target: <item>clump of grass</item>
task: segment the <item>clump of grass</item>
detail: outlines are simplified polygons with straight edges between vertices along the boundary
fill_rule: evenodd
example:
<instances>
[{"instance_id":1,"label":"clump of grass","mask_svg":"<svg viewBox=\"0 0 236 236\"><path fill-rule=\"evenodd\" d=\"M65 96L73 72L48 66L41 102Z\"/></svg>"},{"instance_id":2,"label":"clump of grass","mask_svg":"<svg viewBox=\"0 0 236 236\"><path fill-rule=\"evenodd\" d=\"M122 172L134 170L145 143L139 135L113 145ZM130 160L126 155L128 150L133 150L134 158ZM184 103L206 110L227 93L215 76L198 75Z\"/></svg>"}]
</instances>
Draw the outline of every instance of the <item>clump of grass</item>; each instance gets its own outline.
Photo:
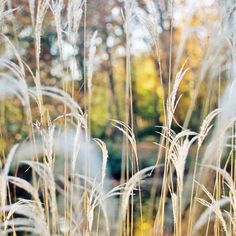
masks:
<instances>
[{"instance_id":1,"label":"clump of grass","mask_svg":"<svg viewBox=\"0 0 236 236\"><path fill-rule=\"evenodd\" d=\"M194 89L192 99L183 124L179 123L175 116L180 101L179 86L188 74L189 69L185 69L188 59L178 71L186 37L185 32L177 54L176 62L172 72L173 14L173 2L169 2L171 10L167 13L170 25L169 59L167 85L168 89L164 88L162 65L160 54L161 45L155 17L164 17L158 15L162 9L160 4L148 4L147 15L138 11L138 3L133 0L125 0L122 12L126 45L125 62L126 67L125 84L125 122L113 120L114 127L122 132L124 138L122 174L121 184L112 185L107 170L109 154L104 141L91 137L91 119L92 111L91 104L93 99L92 92L97 31L94 32L89 42L87 42L87 1L70 0L66 3L60 0L28 1L31 24L34 33L35 67L29 62L23 60L16 43L1 31L0 35L7 53L2 53L0 60L0 101L19 99L23 108L28 130L26 139L9 147L8 155L1 160L0 185L0 235L14 234L53 235L134 235L135 220L139 217L143 236L143 207L142 188L145 179L154 180L152 173L164 168L161 183L161 192L156 201L156 206L150 204L154 213L152 231L154 235L167 235L167 226L171 235L199 235L202 229L208 236L211 229L215 235L236 235L236 193L235 184L236 180L235 143L235 97L233 91L235 84L233 69L230 78L233 82L226 87L223 98L218 90L219 105L202 120L199 132L187 129L201 85L208 73L213 81L216 74L212 72L213 62L217 62L217 66L225 66L225 58L216 59L223 49L219 48L214 52L215 42L211 43L200 71L200 78ZM147 27L152 37L158 66L160 83L162 94L163 124L156 165L141 169L134 127L131 66L132 59L131 48L131 22L136 17ZM58 54L62 67L69 71L70 80L57 87L44 85L41 60L43 26L47 16L53 20L57 39ZM78 79L74 70L76 66L76 49L79 38L78 33L81 23L84 29L84 72L83 76L85 104L79 104L74 97L75 83ZM3 28L5 19L18 10L10 9L5 0L0 0L0 24ZM63 48L66 41L74 50L72 63L66 63ZM63 110L58 114L51 114L47 107L51 100L63 105ZM228 52L232 54L233 61L227 62L231 67L235 66L234 44L230 35L226 34L229 44ZM17 168L22 165L26 172L32 172L30 181L17 175ZM28 197L16 198L15 189L21 189ZM134 204L137 192L138 204ZM221 91L220 79L217 83ZM156 187L153 180L153 193ZM225 19L231 18L225 13ZM139 211L140 217L134 216ZM189 159L190 167L186 164ZM206 61L213 55L210 61Z\"/></svg>"}]
</instances>

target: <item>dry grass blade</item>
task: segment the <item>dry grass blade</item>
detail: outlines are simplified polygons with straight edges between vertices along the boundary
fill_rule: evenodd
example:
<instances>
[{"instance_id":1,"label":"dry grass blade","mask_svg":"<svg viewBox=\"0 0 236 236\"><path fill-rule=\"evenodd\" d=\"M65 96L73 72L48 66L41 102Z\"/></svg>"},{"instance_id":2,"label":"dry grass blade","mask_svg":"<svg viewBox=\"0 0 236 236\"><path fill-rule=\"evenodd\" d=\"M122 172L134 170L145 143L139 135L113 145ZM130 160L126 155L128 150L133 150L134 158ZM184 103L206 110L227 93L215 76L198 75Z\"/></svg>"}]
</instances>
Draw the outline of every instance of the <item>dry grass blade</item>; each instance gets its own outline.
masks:
<instances>
[{"instance_id":1,"label":"dry grass blade","mask_svg":"<svg viewBox=\"0 0 236 236\"><path fill-rule=\"evenodd\" d=\"M7 75L0 73L0 77L4 77L3 76L6 78L0 80L0 87L1 85L0 94L0 100L4 100L12 97L15 96L21 101L22 106L26 106L27 102L21 92L22 90L21 83L13 78ZM10 81L10 85L9 83Z\"/></svg>"},{"instance_id":2,"label":"dry grass blade","mask_svg":"<svg viewBox=\"0 0 236 236\"><path fill-rule=\"evenodd\" d=\"M88 178L86 175L81 175L77 174L73 176L77 178L75 179L80 179L86 181L87 185L85 186L81 184L76 183L73 187L74 189L72 198L76 201L72 204L78 204L78 196L77 194L75 198L75 194L77 193L76 189L78 190L82 190L82 192L80 192L81 199L83 199L86 195L86 199L84 199L84 203L82 204L86 204L85 209L86 209L84 218L85 217L87 219L88 227L88 232L92 233L92 229L94 222L94 216L95 208L98 207L100 211L100 208L104 219L104 226L106 230L106 234L109 235L109 225L111 222L111 217L115 217L112 214L114 205L111 205L112 201L108 201L113 198L115 196L120 195L119 191L123 188L121 187L117 187L113 189L108 192L107 193L103 191L103 185L98 183L95 179ZM84 220L81 216L77 216L74 218L79 219Z\"/></svg>"},{"instance_id":3,"label":"dry grass blade","mask_svg":"<svg viewBox=\"0 0 236 236\"><path fill-rule=\"evenodd\" d=\"M169 95L167 101L167 125L170 129L171 126L175 111L178 104L179 99L178 98L176 103L176 100L177 92L181 82L188 71L189 70L188 68L184 70L184 67L187 61L183 64L183 65L179 72L178 72L174 81L173 87L172 90Z\"/></svg>"},{"instance_id":4,"label":"dry grass blade","mask_svg":"<svg viewBox=\"0 0 236 236\"><path fill-rule=\"evenodd\" d=\"M37 229L36 231L34 227L31 226L34 224L34 221L31 219L26 218L22 217L16 217L16 218L8 220L7 222L7 226L10 228L2 230L2 234L0 235L7 235L11 233L14 233L22 231L25 232L29 232L34 234L38 234ZM1 228L4 228L6 223L5 221L4 223L0 223L0 234L1 232Z\"/></svg>"},{"instance_id":5,"label":"dry grass blade","mask_svg":"<svg viewBox=\"0 0 236 236\"><path fill-rule=\"evenodd\" d=\"M0 26L2 26L4 22L4 18L5 18L10 15L10 14L18 9L19 8L12 9L8 9L7 11L6 6L7 5L9 5L7 0L1 0L0 3Z\"/></svg>"},{"instance_id":6,"label":"dry grass blade","mask_svg":"<svg viewBox=\"0 0 236 236\"><path fill-rule=\"evenodd\" d=\"M193 230L193 234L195 234L206 224L210 217L211 217L212 213L216 211L216 208L219 208L229 203L229 199L225 198L218 200L217 202L216 200L215 204L210 204L212 205L206 204L208 205L207 209L203 212L195 223L194 226ZM198 201L201 203L203 203L203 205L206 205L205 201L204 203L200 200Z\"/></svg>"},{"instance_id":7,"label":"dry grass blade","mask_svg":"<svg viewBox=\"0 0 236 236\"><path fill-rule=\"evenodd\" d=\"M178 198L176 194L175 193L171 193L172 209L173 209L172 213L173 211L173 215L174 223L177 224L179 223L177 221L178 217L178 213L179 209L178 202Z\"/></svg>"},{"instance_id":8,"label":"dry grass blade","mask_svg":"<svg viewBox=\"0 0 236 236\"><path fill-rule=\"evenodd\" d=\"M4 227L6 231L7 229L9 220L13 215L14 214L18 214L32 220L33 224L32 223L32 227L37 234L42 235L48 236L50 235L49 230L43 214L42 216L40 211L38 211L38 207L33 201L22 199L20 199L20 200L13 204L4 206L1 210L4 212L8 212L8 214L5 222L4 223ZM12 224L12 221L9 223Z\"/></svg>"},{"instance_id":9,"label":"dry grass blade","mask_svg":"<svg viewBox=\"0 0 236 236\"><path fill-rule=\"evenodd\" d=\"M235 234L236 228L236 102L235 94L236 84L235 1L194 1L114 0L30 0L22 1L0 0L0 103L0 200L0 235L38 235L42 236L75 235L93 236L104 235L172 235L176 236L198 234L204 227L208 235L213 229L216 236ZM155 165L139 170L139 164L144 165L155 162L154 151L149 145L154 139L151 128L156 124L163 129L157 138L159 147L156 163L165 163L152 177L151 172L160 165ZM122 134L122 138L112 129L105 127L107 116L117 118L111 122ZM152 186L150 197L141 192L142 181L149 176L145 190ZM117 166L118 146L122 140L121 165ZM203 163L216 164L202 166L210 171L198 167L199 160ZM106 141L91 137L96 133L102 136ZM112 150L109 158L106 143L110 137L108 148ZM94 106L105 98L109 100L96 107ZM150 201L150 211L146 213L146 204ZM30 170L25 177L24 164ZM209 143L204 140L212 133ZM180 99L183 110L178 111ZM108 79L95 81L100 76ZM196 188L195 179L201 179ZM201 125L199 117L205 117ZM186 69L187 63L192 70ZM199 130L199 134L190 130ZM29 174L31 181L26 180ZM25 199L19 198L26 195Z\"/></svg>"},{"instance_id":10,"label":"dry grass blade","mask_svg":"<svg viewBox=\"0 0 236 236\"><path fill-rule=\"evenodd\" d=\"M230 188L231 192L236 194L236 191L234 181L231 175L225 170L215 166L211 165L199 165L206 168L214 169L212 170L214 170L220 174L221 174L224 179L225 179L227 183Z\"/></svg>"},{"instance_id":11,"label":"dry grass blade","mask_svg":"<svg viewBox=\"0 0 236 236\"><path fill-rule=\"evenodd\" d=\"M95 31L90 41L89 52L89 54L87 64L88 80L87 85L89 90L91 90L92 86L92 80L94 68L94 60L96 52L96 43L97 31Z\"/></svg>"},{"instance_id":12,"label":"dry grass blade","mask_svg":"<svg viewBox=\"0 0 236 236\"><path fill-rule=\"evenodd\" d=\"M28 0L29 8L30 12L31 22L32 26L35 27L35 0Z\"/></svg>"},{"instance_id":13,"label":"dry grass blade","mask_svg":"<svg viewBox=\"0 0 236 236\"><path fill-rule=\"evenodd\" d=\"M4 13L5 7L5 3L6 5L7 0L1 0L0 3L0 14L1 18L0 19L0 23L2 23L2 17Z\"/></svg>"},{"instance_id":14,"label":"dry grass blade","mask_svg":"<svg viewBox=\"0 0 236 236\"><path fill-rule=\"evenodd\" d=\"M0 207L4 207L6 203L7 191L7 182L8 176L10 169L11 163L12 163L16 153L17 147L18 149L19 144L15 144L11 149L7 157L5 165L3 169L0 173L0 190L1 188L0 197Z\"/></svg>"},{"instance_id":15,"label":"dry grass blade","mask_svg":"<svg viewBox=\"0 0 236 236\"><path fill-rule=\"evenodd\" d=\"M201 184L196 181L196 182L206 194L210 199L212 203L210 203L203 199L197 199L200 203L208 208L211 208L214 212L216 216L220 221L222 225L223 229L227 236L229 233L227 229L227 225L222 213L220 206L211 193L207 190L205 186Z\"/></svg>"},{"instance_id":16,"label":"dry grass blade","mask_svg":"<svg viewBox=\"0 0 236 236\"><path fill-rule=\"evenodd\" d=\"M29 182L21 178L17 177L9 176L8 179L8 181L12 183L13 185L18 187L24 190L30 194L34 200L38 205L39 206L41 206L41 202L39 198L38 191L38 189L37 188L32 186ZM43 210L42 211L43 213Z\"/></svg>"},{"instance_id":17,"label":"dry grass blade","mask_svg":"<svg viewBox=\"0 0 236 236\"><path fill-rule=\"evenodd\" d=\"M42 191L46 192L46 193L48 196L48 203L50 207L51 217L51 222L52 226L50 227L56 227L58 220L58 213L56 195L56 183L53 172L52 168L46 163L44 164L34 161L23 161L21 162L31 167L38 175L42 181Z\"/></svg>"},{"instance_id":18,"label":"dry grass blade","mask_svg":"<svg viewBox=\"0 0 236 236\"><path fill-rule=\"evenodd\" d=\"M106 173L106 169L108 156L108 152L106 146L106 144L102 141L99 139L94 139L101 149L102 151L102 173L101 182L102 186L103 186Z\"/></svg>"},{"instance_id":19,"label":"dry grass blade","mask_svg":"<svg viewBox=\"0 0 236 236\"><path fill-rule=\"evenodd\" d=\"M230 191L229 196L231 197L229 197L232 208L234 210L234 214L236 214L236 191L234 179L232 177L227 171L218 167L211 165L201 165L202 167L209 168L216 171L216 173L220 174L223 178L224 179L226 184L229 188Z\"/></svg>"},{"instance_id":20,"label":"dry grass blade","mask_svg":"<svg viewBox=\"0 0 236 236\"><path fill-rule=\"evenodd\" d=\"M131 145L132 149L132 150L134 154L137 170L139 170L138 160L137 149L136 141L135 136L132 129L126 124L123 122L115 120L111 120L116 123L112 125L115 127L123 133L128 139Z\"/></svg>"},{"instance_id":21,"label":"dry grass blade","mask_svg":"<svg viewBox=\"0 0 236 236\"><path fill-rule=\"evenodd\" d=\"M121 210L122 219L125 220L126 212L128 206L129 198L131 194L137 185L141 180L150 175L153 170L159 166L152 166L145 168L141 170L140 170L131 177L125 184L125 186L124 191L122 195ZM147 173L150 172L149 174Z\"/></svg>"}]
</instances>

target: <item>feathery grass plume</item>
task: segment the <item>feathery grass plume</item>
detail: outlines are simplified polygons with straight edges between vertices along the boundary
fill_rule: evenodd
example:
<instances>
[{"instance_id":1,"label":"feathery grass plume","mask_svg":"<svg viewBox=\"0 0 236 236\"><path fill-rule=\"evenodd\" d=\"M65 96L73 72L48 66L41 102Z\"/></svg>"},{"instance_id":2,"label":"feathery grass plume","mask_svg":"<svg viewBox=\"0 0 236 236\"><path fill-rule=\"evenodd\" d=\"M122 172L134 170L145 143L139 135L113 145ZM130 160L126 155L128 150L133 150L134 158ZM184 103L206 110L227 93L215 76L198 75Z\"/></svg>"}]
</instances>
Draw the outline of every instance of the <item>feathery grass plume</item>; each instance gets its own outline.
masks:
<instances>
[{"instance_id":1,"label":"feathery grass plume","mask_svg":"<svg viewBox=\"0 0 236 236\"><path fill-rule=\"evenodd\" d=\"M33 185L24 179L19 177L8 176L7 181L8 181L13 184L13 185L18 187L22 189L30 194L32 198L36 205L37 203L39 208L39 209L42 214L44 213L44 210L43 210L41 201L39 197L39 195L38 188L31 186Z\"/></svg>"},{"instance_id":2,"label":"feathery grass plume","mask_svg":"<svg viewBox=\"0 0 236 236\"><path fill-rule=\"evenodd\" d=\"M187 156L189 152L189 150L194 141L196 141L197 137L195 132L192 132L188 130L185 130L176 135L176 136L172 141L170 145L169 152L168 156L172 162L176 170L177 174L178 187L180 191L179 193L182 194L183 186L184 170ZM190 141L188 138L189 136L193 136L191 135L195 135ZM184 141L181 140L184 138Z\"/></svg>"},{"instance_id":3,"label":"feathery grass plume","mask_svg":"<svg viewBox=\"0 0 236 236\"><path fill-rule=\"evenodd\" d=\"M169 93L166 104L165 119L165 124L168 129L167 132L167 136L171 135L170 132L172 124L172 122L174 118L174 113L179 101L181 97L182 96L179 97L177 101L176 100L176 99L178 88L181 82L188 70L188 69L183 70L186 63L188 61L186 60L179 72L177 74L175 80L174 80L172 89ZM169 164L168 151L166 151L165 156L166 154L165 162L165 166L163 180L162 190L160 202L156 216L155 225L155 230L159 230L160 227L160 232L162 232L162 230L164 222L164 214L166 195L167 191L168 179L167 177L169 169ZM159 161L161 154L161 150L158 155L157 161ZM167 143L165 143L165 146L169 147L169 143L167 138ZM162 139L161 144L163 145L165 141L166 140ZM159 233L155 232L156 236ZM163 132L165 131L164 129ZM181 188L182 190L182 185Z\"/></svg>"},{"instance_id":4,"label":"feathery grass plume","mask_svg":"<svg viewBox=\"0 0 236 236\"><path fill-rule=\"evenodd\" d=\"M186 74L189 69L190 68L188 68L184 70L184 67L187 62L187 59L186 61L181 68L179 72L178 72L174 81L172 89L167 99L167 105L166 109L167 117L167 125L170 129L171 127L171 126L175 111L179 101L181 97L178 98L176 102L176 100L177 92L180 84Z\"/></svg>"},{"instance_id":5,"label":"feathery grass plume","mask_svg":"<svg viewBox=\"0 0 236 236\"><path fill-rule=\"evenodd\" d=\"M69 59L67 58L70 57L69 60L69 68L72 81L81 79L78 68L76 56L77 51L76 53L77 48L76 43L78 42L79 34L78 32L83 13L83 6L86 5L86 1L76 0L69 0L67 4L67 19L66 24L67 22L67 28L65 32L67 38L69 43L72 47L72 52L70 56L66 49L63 53L63 55L64 61ZM84 65L85 69L87 68ZM63 44L65 44L64 41Z\"/></svg>"},{"instance_id":6,"label":"feathery grass plume","mask_svg":"<svg viewBox=\"0 0 236 236\"><path fill-rule=\"evenodd\" d=\"M32 200L20 199L20 200L13 204L9 205L6 205L0 210L7 213L8 211L7 217L3 225L4 229L2 229L2 232L7 234L12 232L15 233L21 231L26 232L28 231L35 234L48 236L51 235L49 232L48 226L46 222L44 217L38 209L38 205L33 201ZM16 221L12 220L11 222L10 218L14 215L13 214L21 215L23 217L17 217ZM31 221L31 225L24 226L24 223L27 218ZM22 225L23 222L23 227Z\"/></svg>"},{"instance_id":7,"label":"feathery grass plume","mask_svg":"<svg viewBox=\"0 0 236 236\"><path fill-rule=\"evenodd\" d=\"M43 86L41 87L37 87L39 88L33 87L29 88L29 92L31 96L37 100L37 94L38 90L40 90L42 95L51 97L55 100L57 100L66 105L71 111L74 114L78 117L83 127L86 127L85 119L84 118L84 114L80 106L74 101L70 95L61 89L48 86Z\"/></svg>"},{"instance_id":8,"label":"feathery grass plume","mask_svg":"<svg viewBox=\"0 0 236 236\"><path fill-rule=\"evenodd\" d=\"M123 122L115 120L112 120L116 123L112 125L120 130L124 135L125 137L127 142L128 142L129 140L131 147L132 151L131 158L131 162L132 174L134 177L135 173L138 173L139 171L139 165L137 152L137 148L135 136L132 129L128 125ZM142 218L142 198L141 194L140 181L139 184L139 189L138 187L139 193L139 202L141 221L141 225L143 221ZM133 196L131 193L131 206L132 204L131 211L131 224L130 227L132 232L133 230ZM128 150L126 150L127 152L126 167L127 181L129 181L129 169ZM120 221L121 227L125 225L122 224L122 218ZM127 224L127 230L129 233L129 224ZM123 216L122 213L121 211L120 218L124 217ZM128 148L128 143L127 143L126 144L126 148ZM121 208L123 204L121 199L121 201ZM131 192L133 191L131 188ZM126 216L130 214L125 215ZM128 200L129 202L129 197Z\"/></svg>"},{"instance_id":9,"label":"feathery grass plume","mask_svg":"<svg viewBox=\"0 0 236 236\"><path fill-rule=\"evenodd\" d=\"M214 110L208 114L206 118L204 119L200 128L199 134L198 137L198 148L200 148L204 140L208 134L211 129L212 129L213 125L210 125L212 121L216 116L222 112L222 110L220 109L216 109Z\"/></svg>"},{"instance_id":10,"label":"feathery grass plume","mask_svg":"<svg viewBox=\"0 0 236 236\"><path fill-rule=\"evenodd\" d=\"M46 164L38 162L39 161L31 161L26 160L21 162L21 163L29 166L33 169L34 169L37 174L38 174L39 178L40 178L45 182L43 183L48 183L48 184L49 192L51 187L53 188L54 184L55 186L54 175L50 166L46 163Z\"/></svg>"},{"instance_id":11,"label":"feathery grass plume","mask_svg":"<svg viewBox=\"0 0 236 236\"><path fill-rule=\"evenodd\" d=\"M67 34L69 42L73 45L75 45L77 41L78 37L78 31L83 12L82 7L84 3L83 1L79 0L70 0L68 1L67 12L67 21L68 27Z\"/></svg>"},{"instance_id":12,"label":"feathery grass plume","mask_svg":"<svg viewBox=\"0 0 236 236\"><path fill-rule=\"evenodd\" d=\"M36 59L37 68L38 70L40 69L39 66L40 55L41 47L41 37L42 31L43 21L48 9L49 5L49 0L39 0L37 3L37 7L36 18L34 27L35 39ZM37 81L39 84L35 84L37 85L41 85L40 84L40 81ZM33 5L34 4L30 5L33 6ZM39 71L38 72L39 74Z\"/></svg>"},{"instance_id":13,"label":"feathery grass plume","mask_svg":"<svg viewBox=\"0 0 236 236\"><path fill-rule=\"evenodd\" d=\"M105 181L107 163L108 157L108 152L105 143L99 139L94 139L97 144L98 144L102 151L102 168L101 185L102 189L104 185L104 179ZM116 188L111 189L111 193L107 193L109 197L105 197L110 199L107 199L111 201L107 202L106 206L111 206L109 209L109 213L108 213L110 218L114 218L115 220L110 220L109 222L114 223L111 221L114 221L115 222L117 216L117 212L116 212L118 209L116 205L117 205L117 201L113 198L113 194L117 195L119 195L119 193L117 192L118 189L119 191L119 186L116 191L116 189ZM98 219L98 223L99 223L100 215L100 209L99 207ZM104 197L103 198L102 196L101 201L104 202ZM104 214L105 209L103 209L103 214ZM108 222L109 221L107 219L106 222ZM112 192L113 190L115 192L113 193ZM104 215L105 217L106 216L107 214ZM109 232L109 230L106 231Z\"/></svg>"},{"instance_id":14,"label":"feathery grass plume","mask_svg":"<svg viewBox=\"0 0 236 236\"><path fill-rule=\"evenodd\" d=\"M170 144L170 147L168 153L168 158L170 159L174 166L177 174L177 194L174 194L172 189L171 196L175 198L173 200L172 198L173 209L175 218L174 218L176 222L175 227L175 235L181 235L182 233L182 203L183 197L184 177L184 173L186 160L191 146L197 139L198 138L195 132L192 132L188 130L184 130L176 135ZM195 136L190 140L189 141L189 136Z\"/></svg>"},{"instance_id":15,"label":"feathery grass plume","mask_svg":"<svg viewBox=\"0 0 236 236\"><path fill-rule=\"evenodd\" d=\"M51 169L52 169L53 171L54 167L55 160L53 156L54 147L54 136L55 126L53 125L52 124L50 120L49 119L46 129L39 129L39 131L41 134L43 146L43 152L45 156L44 161L44 163L48 164Z\"/></svg>"},{"instance_id":16,"label":"feathery grass plume","mask_svg":"<svg viewBox=\"0 0 236 236\"><path fill-rule=\"evenodd\" d=\"M35 23L34 27L35 43L35 51L36 69L36 73L34 78L34 82L36 87L36 96L39 109L41 117L41 123L43 120L44 113L43 106L43 101L41 91L39 88L41 87L40 68L40 63L41 43L41 38L42 32L43 22L49 6L49 1L51 0L41 0L37 1L37 6Z\"/></svg>"},{"instance_id":17,"label":"feathery grass plume","mask_svg":"<svg viewBox=\"0 0 236 236\"><path fill-rule=\"evenodd\" d=\"M1 170L0 175L0 190L1 188L0 195L0 208L4 207L5 206L7 202L6 203L7 195L7 189L8 183L7 185L8 176L10 169L11 163L12 163L15 156L16 151L19 145L20 144L15 144L11 149L7 157L5 165ZM3 216L1 211L0 218L2 220L6 219L4 213Z\"/></svg>"},{"instance_id":18,"label":"feathery grass plume","mask_svg":"<svg viewBox=\"0 0 236 236\"><path fill-rule=\"evenodd\" d=\"M39 213L44 222L46 222L45 216L44 215L44 211L43 204L40 199L39 194L39 189L37 186L33 187L29 182L23 179L18 177L8 176L7 181L14 185L14 187L17 187L22 189L26 192L29 193L32 198L32 199L34 202L35 206L37 206L38 210L37 210ZM15 220L18 222L17 218L14 217L12 224L15 228L16 225L14 224L16 223ZM9 219L7 222L8 226L9 224ZM18 203L17 201L16 204Z\"/></svg>"},{"instance_id":19,"label":"feathery grass plume","mask_svg":"<svg viewBox=\"0 0 236 236\"><path fill-rule=\"evenodd\" d=\"M51 0L51 4L49 6L53 14L56 27L57 37L57 42L59 51L60 59L62 60L63 57L62 52L62 46L63 42L62 33L63 28L62 27L62 23L61 14L64 7L64 5L63 0Z\"/></svg>"}]
</instances>

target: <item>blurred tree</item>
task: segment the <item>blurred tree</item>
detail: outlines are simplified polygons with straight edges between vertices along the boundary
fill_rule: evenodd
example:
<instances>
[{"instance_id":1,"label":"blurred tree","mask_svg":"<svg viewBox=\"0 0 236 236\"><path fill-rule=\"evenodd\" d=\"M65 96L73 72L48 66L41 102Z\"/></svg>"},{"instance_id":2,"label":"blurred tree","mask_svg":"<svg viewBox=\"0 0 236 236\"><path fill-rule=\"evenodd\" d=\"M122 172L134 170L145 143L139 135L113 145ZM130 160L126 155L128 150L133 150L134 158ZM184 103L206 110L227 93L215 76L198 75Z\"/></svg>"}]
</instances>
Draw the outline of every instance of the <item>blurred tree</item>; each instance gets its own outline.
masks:
<instances>
[{"instance_id":1,"label":"blurred tree","mask_svg":"<svg viewBox=\"0 0 236 236\"><path fill-rule=\"evenodd\" d=\"M147 128L162 124L164 120L164 114L165 100L175 75L187 57L189 58L186 67L192 67L180 87L180 92L184 95L180 101L182 113L176 110L176 118L182 124L190 102L197 85L199 71L207 44L208 33L204 34L214 20L214 12L207 14L201 14L202 8L194 14L190 13L188 18L175 18L177 10L184 11L183 2L139 0L135 6L135 15L132 19L131 26L132 30L131 35L132 73L134 120L138 129ZM87 1L86 10L84 3L81 1L83 12L75 45L77 49L73 51L73 46L68 37L67 33L68 27L65 23L67 12L65 6L70 3L64 0L61 12L61 19L63 50L64 57L60 60L57 42L57 34L51 7L48 9L43 25L43 34L41 38L42 48L40 57L42 84L45 85L62 87L68 91L81 106L86 106L87 100L84 91L85 86L84 79L90 40L94 32L98 31L96 42L97 50L95 61L95 66L92 108L92 130L96 130L95 134L111 136L114 131L109 124L109 119L124 120L125 106L124 94L125 74L125 44L124 23L121 12L125 1L115 0L97 0L95 1ZM17 47L23 59L35 74L36 66L34 44L34 31L31 25L32 20L30 15L29 2L25 0L18 1L14 0L12 4L12 8L18 8L5 21L4 31ZM63 109L60 104L55 104L57 109L47 106L54 118ZM28 84L33 84L32 75L26 70ZM98 108L98 101L108 101ZM70 74L74 68L74 77ZM204 95L197 97L201 101ZM140 43L140 37L144 43ZM164 89L163 93L162 84Z\"/></svg>"}]
</instances>

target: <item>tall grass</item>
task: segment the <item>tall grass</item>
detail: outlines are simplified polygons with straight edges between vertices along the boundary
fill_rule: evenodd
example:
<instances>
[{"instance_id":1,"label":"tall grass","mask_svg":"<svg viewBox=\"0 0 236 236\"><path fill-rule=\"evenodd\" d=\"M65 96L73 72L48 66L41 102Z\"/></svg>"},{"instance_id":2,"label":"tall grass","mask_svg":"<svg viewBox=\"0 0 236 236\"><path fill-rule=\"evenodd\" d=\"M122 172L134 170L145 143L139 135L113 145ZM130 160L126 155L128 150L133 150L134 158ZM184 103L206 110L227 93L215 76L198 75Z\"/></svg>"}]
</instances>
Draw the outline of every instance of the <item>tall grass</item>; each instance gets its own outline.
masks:
<instances>
[{"instance_id":1,"label":"tall grass","mask_svg":"<svg viewBox=\"0 0 236 236\"><path fill-rule=\"evenodd\" d=\"M7 35L4 28L9 20L13 24L19 9L12 9L10 1L0 0L0 35L2 47L0 62L0 102L19 100L23 109L28 137L8 148L8 154L2 153L0 165L0 235L95 235L146 235L145 222L149 223L149 232L153 235L236 235L236 195L235 122L236 118L235 107L235 36L232 29L235 25L235 4L231 1L225 1L225 5L218 6L218 16L216 28L211 37L201 66L197 72L199 77L192 92L192 98L183 124L179 123L175 117L175 113L181 100L178 90L191 69L187 67L189 58L184 58L185 63L180 66L186 41L186 33L191 27L189 21L186 22L176 58L173 57L173 36L175 1L167 2L169 9L168 14L170 26L169 37L169 56L167 87L165 89L160 49L161 45L160 33L157 29L160 5L147 0L147 13L140 11L137 1L125 0L121 13L123 18L126 45L125 62L126 69L125 82L125 121L113 120L113 126L123 134L123 152L120 184L114 186L107 171L107 163L110 157L106 145L102 140L91 137L91 122L93 94L92 88L96 53L96 43L97 31L93 32L89 38L87 34L87 1L70 0L66 2L59 0L51 0L28 1L29 15L34 37L35 68L31 68L31 62L24 61L16 40ZM163 122L158 143L159 149L155 165L141 169L134 128L131 66L132 58L131 48L132 22L135 17L147 28L152 38L154 54L157 61L162 97ZM69 80L60 82L57 87L44 84L43 62L40 58L42 47L41 43L45 19L50 19L56 33L59 62L69 75ZM218 104L210 111L207 99L199 117L204 116L198 129L193 131L187 128L192 117L200 90L203 83L218 86ZM84 104L78 104L74 96L76 82L80 79L75 54L79 39L78 32L82 23L83 29L84 71L83 75L84 91ZM142 191L146 178L152 181L150 209L144 209ZM56 116L49 110L47 104L51 101L59 103L64 107ZM25 173L30 173L30 180L17 176L18 168L23 168ZM160 186L160 195L156 194L157 190L155 178L160 178L160 170L164 170ZM66 52L63 48L66 42L74 49L72 53ZM23 194L19 199L16 192L19 188ZM144 211L152 212L144 220ZM226 82L221 79L223 74L227 77ZM135 229L140 224L140 233ZM0 134L3 136L1 127Z\"/></svg>"}]
</instances>

